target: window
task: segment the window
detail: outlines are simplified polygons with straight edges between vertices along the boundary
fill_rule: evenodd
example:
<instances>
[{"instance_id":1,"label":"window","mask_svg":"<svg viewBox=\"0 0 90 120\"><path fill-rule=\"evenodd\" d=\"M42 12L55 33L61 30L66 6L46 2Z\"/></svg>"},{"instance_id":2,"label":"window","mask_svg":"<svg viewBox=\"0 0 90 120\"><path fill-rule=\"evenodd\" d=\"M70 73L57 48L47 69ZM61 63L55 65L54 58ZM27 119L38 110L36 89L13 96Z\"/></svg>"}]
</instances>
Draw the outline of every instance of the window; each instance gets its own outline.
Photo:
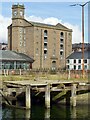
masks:
<instances>
[{"instance_id":1,"label":"window","mask_svg":"<svg viewBox=\"0 0 90 120\"><path fill-rule=\"evenodd\" d=\"M60 55L63 55L63 51L60 51Z\"/></svg>"},{"instance_id":2,"label":"window","mask_svg":"<svg viewBox=\"0 0 90 120\"><path fill-rule=\"evenodd\" d=\"M44 54L47 54L47 50L44 50Z\"/></svg>"},{"instance_id":3,"label":"window","mask_svg":"<svg viewBox=\"0 0 90 120\"><path fill-rule=\"evenodd\" d=\"M78 63L81 63L81 60L79 58Z\"/></svg>"},{"instance_id":4,"label":"window","mask_svg":"<svg viewBox=\"0 0 90 120\"><path fill-rule=\"evenodd\" d=\"M22 35L20 35L20 39L22 39Z\"/></svg>"},{"instance_id":5,"label":"window","mask_svg":"<svg viewBox=\"0 0 90 120\"><path fill-rule=\"evenodd\" d=\"M71 36L71 33L68 33L69 36Z\"/></svg>"},{"instance_id":6,"label":"window","mask_svg":"<svg viewBox=\"0 0 90 120\"><path fill-rule=\"evenodd\" d=\"M63 39L60 39L60 43L63 43Z\"/></svg>"},{"instance_id":7,"label":"window","mask_svg":"<svg viewBox=\"0 0 90 120\"><path fill-rule=\"evenodd\" d=\"M47 30L44 30L44 36L47 36Z\"/></svg>"},{"instance_id":8,"label":"window","mask_svg":"<svg viewBox=\"0 0 90 120\"><path fill-rule=\"evenodd\" d=\"M69 65L67 65L67 69L70 69Z\"/></svg>"},{"instance_id":9,"label":"window","mask_svg":"<svg viewBox=\"0 0 90 120\"><path fill-rule=\"evenodd\" d=\"M44 48L47 48L47 43L44 43Z\"/></svg>"},{"instance_id":10,"label":"window","mask_svg":"<svg viewBox=\"0 0 90 120\"><path fill-rule=\"evenodd\" d=\"M76 59L74 59L74 63L76 63Z\"/></svg>"},{"instance_id":11,"label":"window","mask_svg":"<svg viewBox=\"0 0 90 120\"><path fill-rule=\"evenodd\" d=\"M64 33L62 32L61 31L60 36L63 37Z\"/></svg>"},{"instance_id":12,"label":"window","mask_svg":"<svg viewBox=\"0 0 90 120\"><path fill-rule=\"evenodd\" d=\"M24 28L19 28L20 33L22 33L23 29Z\"/></svg>"},{"instance_id":13,"label":"window","mask_svg":"<svg viewBox=\"0 0 90 120\"><path fill-rule=\"evenodd\" d=\"M74 65L74 70L76 70L76 65Z\"/></svg>"},{"instance_id":14,"label":"window","mask_svg":"<svg viewBox=\"0 0 90 120\"><path fill-rule=\"evenodd\" d=\"M86 70L87 69L87 65L84 65L84 69Z\"/></svg>"},{"instance_id":15,"label":"window","mask_svg":"<svg viewBox=\"0 0 90 120\"><path fill-rule=\"evenodd\" d=\"M20 11L20 16L24 15L23 14L23 11Z\"/></svg>"},{"instance_id":16,"label":"window","mask_svg":"<svg viewBox=\"0 0 90 120\"><path fill-rule=\"evenodd\" d=\"M67 63L69 63L69 60L67 60Z\"/></svg>"},{"instance_id":17,"label":"window","mask_svg":"<svg viewBox=\"0 0 90 120\"><path fill-rule=\"evenodd\" d=\"M15 9L14 14L15 17L17 15L17 11Z\"/></svg>"},{"instance_id":18,"label":"window","mask_svg":"<svg viewBox=\"0 0 90 120\"><path fill-rule=\"evenodd\" d=\"M22 41L20 41L20 46L22 46Z\"/></svg>"},{"instance_id":19,"label":"window","mask_svg":"<svg viewBox=\"0 0 90 120\"><path fill-rule=\"evenodd\" d=\"M47 37L44 37L44 42L47 42Z\"/></svg>"},{"instance_id":20,"label":"window","mask_svg":"<svg viewBox=\"0 0 90 120\"><path fill-rule=\"evenodd\" d=\"M84 60L84 63L87 63L87 60Z\"/></svg>"},{"instance_id":21,"label":"window","mask_svg":"<svg viewBox=\"0 0 90 120\"><path fill-rule=\"evenodd\" d=\"M24 40L24 46L26 46L26 42Z\"/></svg>"},{"instance_id":22,"label":"window","mask_svg":"<svg viewBox=\"0 0 90 120\"><path fill-rule=\"evenodd\" d=\"M78 70L82 69L81 68L81 65L78 65Z\"/></svg>"},{"instance_id":23,"label":"window","mask_svg":"<svg viewBox=\"0 0 90 120\"><path fill-rule=\"evenodd\" d=\"M61 49L63 49L63 45L61 43L60 48Z\"/></svg>"}]
</instances>

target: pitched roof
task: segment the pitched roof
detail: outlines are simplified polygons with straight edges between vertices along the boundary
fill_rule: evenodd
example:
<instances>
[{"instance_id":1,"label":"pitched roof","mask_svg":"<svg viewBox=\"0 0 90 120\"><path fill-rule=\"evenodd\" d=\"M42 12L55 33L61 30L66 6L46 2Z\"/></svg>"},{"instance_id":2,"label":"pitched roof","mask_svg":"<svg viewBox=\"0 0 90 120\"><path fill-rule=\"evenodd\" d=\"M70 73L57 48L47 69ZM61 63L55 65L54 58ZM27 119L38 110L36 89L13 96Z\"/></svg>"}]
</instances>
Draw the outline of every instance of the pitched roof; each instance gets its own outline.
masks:
<instances>
[{"instance_id":1,"label":"pitched roof","mask_svg":"<svg viewBox=\"0 0 90 120\"><path fill-rule=\"evenodd\" d=\"M34 60L30 57L22 53L18 53L14 51L4 50L0 50L0 61L18 61L29 62L33 62Z\"/></svg>"},{"instance_id":2,"label":"pitched roof","mask_svg":"<svg viewBox=\"0 0 90 120\"><path fill-rule=\"evenodd\" d=\"M36 27L40 27L51 28L59 30L63 30L72 32L72 29L70 29L63 25L59 23L55 25L48 24L37 22L29 21L25 19L24 20L24 21L31 25ZM11 25L6 28L10 29L8 28L12 27L12 23Z\"/></svg>"},{"instance_id":3,"label":"pitched roof","mask_svg":"<svg viewBox=\"0 0 90 120\"><path fill-rule=\"evenodd\" d=\"M71 53L72 54L68 56L67 59L82 59L82 51L79 51ZM84 59L90 59L90 51L84 51Z\"/></svg>"},{"instance_id":4,"label":"pitched roof","mask_svg":"<svg viewBox=\"0 0 90 120\"><path fill-rule=\"evenodd\" d=\"M78 48L82 48L82 43L74 43L76 44L72 44L72 47L73 49ZM86 49L90 48L90 43L84 43L84 48L88 48Z\"/></svg>"},{"instance_id":5,"label":"pitched roof","mask_svg":"<svg viewBox=\"0 0 90 120\"><path fill-rule=\"evenodd\" d=\"M55 25L47 24L36 22L29 21L33 26L42 27L54 28L59 29L67 30L72 31L72 29L70 29L63 25L59 23Z\"/></svg>"}]
</instances>

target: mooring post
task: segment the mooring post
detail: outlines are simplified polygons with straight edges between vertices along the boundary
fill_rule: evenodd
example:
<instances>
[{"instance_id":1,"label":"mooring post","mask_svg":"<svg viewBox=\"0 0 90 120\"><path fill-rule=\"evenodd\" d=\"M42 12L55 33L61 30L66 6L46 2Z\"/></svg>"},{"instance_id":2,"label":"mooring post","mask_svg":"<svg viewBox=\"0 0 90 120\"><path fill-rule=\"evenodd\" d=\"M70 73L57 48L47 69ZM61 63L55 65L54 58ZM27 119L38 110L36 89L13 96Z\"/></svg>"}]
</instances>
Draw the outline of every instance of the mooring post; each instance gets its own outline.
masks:
<instances>
[{"instance_id":1,"label":"mooring post","mask_svg":"<svg viewBox=\"0 0 90 120\"><path fill-rule=\"evenodd\" d=\"M20 74L21 76L22 74L21 71L22 72L20 68Z\"/></svg>"},{"instance_id":2,"label":"mooring post","mask_svg":"<svg viewBox=\"0 0 90 120\"><path fill-rule=\"evenodd\" d=\"M76 107L72 107L74 108L71 108L70 113L71 111L71 118L76 119L77 117L76 111Z\"/></svg>"},{"instance_id":3,"label":"mooring post","mask_svg":"<svg viewBox=\"0 0 90 120\"><path fill-rule=\"evenodd\" d=\"M31 113L31 109L30 111L29 109L25 111L25 116L27 120L30 120L31 116L30 117Z\"/></svg>"},{"instance_id":4,"label":"mooring post","mask_svg":"<svg viewBox=\"0 0 90 120\"><path fill-rule=\"evenodd\" d=\"M45 112L45 120L47 119L50 120L50 109L46 109Z\"/></svg>"},{"instance_id":5,"label":"mooring post","mask_svg":"<svg viewBox=\"0 0 90 120\"><path fill-rule=\"evenodd\" d=\"M45 94L45 104L46 108L50 108L50 84L48 84L46 85Z\"/></svg>"},{"instance_id":6,"label":"mooring post","mask_svg":"<svg viewBox=\"0 0 90 120\"><path fill-rule=\"evenodd\" d=\"M76 85L78 84L72 84L71 89L71 104L73 107L76 106Z\"/></svg>"},{"instance_id":7,"label":"mooring post","mask_svg":"<svg viewBox=\"0 0 90 120\"><path fill-rule=\"evenodd\" d=\"M30 109L31 107L31 91L30 93L31 89L31 86L27 85L29 86L26 86L26 109Z\"/></svg>"}]
</instances>

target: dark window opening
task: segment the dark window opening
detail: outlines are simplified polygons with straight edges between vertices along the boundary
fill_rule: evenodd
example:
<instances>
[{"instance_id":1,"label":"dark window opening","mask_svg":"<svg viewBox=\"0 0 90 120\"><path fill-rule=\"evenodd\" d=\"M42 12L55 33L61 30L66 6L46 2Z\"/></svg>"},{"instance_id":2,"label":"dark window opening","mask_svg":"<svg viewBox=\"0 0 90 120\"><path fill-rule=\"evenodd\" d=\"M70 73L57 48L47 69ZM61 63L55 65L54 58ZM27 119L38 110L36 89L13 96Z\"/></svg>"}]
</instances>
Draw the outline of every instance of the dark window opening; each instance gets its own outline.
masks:
<instances>
[{"instance_id":1,"label":"dark window opening","mask_svg":"<svg viewBox=\"0 0 90 120\"><path fill-rule=\"evenodd\" d=\"M47 50L44 50L44 54L47 54Z\"/></svg>"},{"instance_id":2,"label":"dark window opening","mask_svg":"<svg viewBox=\"0 0 90 120\"><path fill-rule=\"evenodd\" d=\"M67 67L68 70L70 68L68 64Z\"/></svg>"},{"instance_id":3,"label":"dark window opening","mask_svg":"<svg viewBox=\"0 0 90 120\"><path fill-rule=\"evenodd\" d=\"M81 60L78 60L78 63L81 63Z\"/></svg>"},{"instance_id":4,"label":"dark window opening","mask_svg":"<svg viewBox=\"0 0 90 120\"><path fill-rule=\"evenodd\" d=\"M69 60L67 60L67 63L69 63Z\"/></svg>"},{"instance_id":5,"label":"dark window opening","mask_svg":"<svg viewBox=\"0 0 90 120\"><path fill-rule=\"evenodd\" d=\"M44 36L47 36L47 30L44 31Z\"/></svg>"},{"instance_id":6,"label":"dark window opening","mask_svg":"<svg viewBox=\"0 0 90 120\"><path fill-rule=\"evenodd\" d=\"M76 63L76 59L74 59L74 63Z\"/></svg>"},{"instance_id":7,"label":"dark window opening","mask_svg":"<svg viewBox=\"0 0 90 120\"><path fill-rule=\"evenodd\" d=\"M84 60L84 63L87 63L87 60Z\"/></svg>"},{"instance_id":8,"label":"dark window opening","mask_svg":"<svg viewBox=\"0 0 90 120\"><path fill-rule=\"evenodd\" d=\"M62 38L64 34L64 33L62 31L60 34Z\"/></svg>"},{"instance_id":9,"label":"dark window opening","mask_svg":"<svg viewBox=\"0 0 90 120\"><path fill-rule=\"evenodd\" d=\"M44 46L47 46L47 43L44 43Z\"/></svg>"},{"instance_id":10,"label":"dark window opening","mask_svg":"<svg viewBox=\"0 0 90 120\"><path fill-rule=\"evenodd\" d=\"M61 43L60 48L63 49L63 45Z\"/></svg>"},{"instance_id":11,"label":"dark window opening","mask_svg":"<svg viewBox=\"0 0 90 120\"><path fill-rule=\"evenodd\" d=\"M63 39L60 39L60 42L63 43Z\"/></svg>"},{"instance_id":12,"label":"dark window opening","mask_svg":"<svg viewBox=\"0 0 90 120\"><path fill-rule=\"evenodd\" d=\"M74 65L74 70L76 70L76 65Z\"/></svg>"},{"instance_id":13,"label":"dark window opening","mask_svg":"<svg viewBox=\"0 0 90 120\"><path fill-rule=\"evenodd\" d=\"M60 51L60 55L63 55L63 51Z\"/></svg>"},{"instance_id":14,"label":"dark window opening","mask_svg":"<svg viewBox=\"0 0 90 120\"><path fill-rule=\"evenodd\" d=\"M81 69L81 65L78 65L78 69L80 70Z\"/></svg>"}]
</instances>

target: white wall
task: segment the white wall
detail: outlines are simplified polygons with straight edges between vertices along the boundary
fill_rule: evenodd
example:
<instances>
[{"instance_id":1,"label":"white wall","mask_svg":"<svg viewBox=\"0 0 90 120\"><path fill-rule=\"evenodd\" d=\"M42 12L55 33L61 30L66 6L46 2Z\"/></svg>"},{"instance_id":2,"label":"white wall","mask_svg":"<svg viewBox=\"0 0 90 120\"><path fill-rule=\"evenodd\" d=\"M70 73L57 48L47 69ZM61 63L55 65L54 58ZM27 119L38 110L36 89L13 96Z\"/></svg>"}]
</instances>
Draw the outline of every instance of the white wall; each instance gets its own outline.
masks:
<instances>
[{"instance_id":1,"label":"white wall","mask_svg":"<svg viewBox=\"0 0 90 120\"><path fill-rule=\"evenodd\" d=\"M74 63L74 59L69 59L69 63L68 63L65 65L69 65L69 70L74 70L74 65L76 65L76 70L82 70L82 60L81 58L81 63L78 63L78 60L80 59L76 59L76 63ZM87 65L87 71L89 69L90 71L90 59L87 59L87 63L84 63L84 66ZM78 69L78 66L81 65L81 69Z\"/></svg>"}]
</instances>

